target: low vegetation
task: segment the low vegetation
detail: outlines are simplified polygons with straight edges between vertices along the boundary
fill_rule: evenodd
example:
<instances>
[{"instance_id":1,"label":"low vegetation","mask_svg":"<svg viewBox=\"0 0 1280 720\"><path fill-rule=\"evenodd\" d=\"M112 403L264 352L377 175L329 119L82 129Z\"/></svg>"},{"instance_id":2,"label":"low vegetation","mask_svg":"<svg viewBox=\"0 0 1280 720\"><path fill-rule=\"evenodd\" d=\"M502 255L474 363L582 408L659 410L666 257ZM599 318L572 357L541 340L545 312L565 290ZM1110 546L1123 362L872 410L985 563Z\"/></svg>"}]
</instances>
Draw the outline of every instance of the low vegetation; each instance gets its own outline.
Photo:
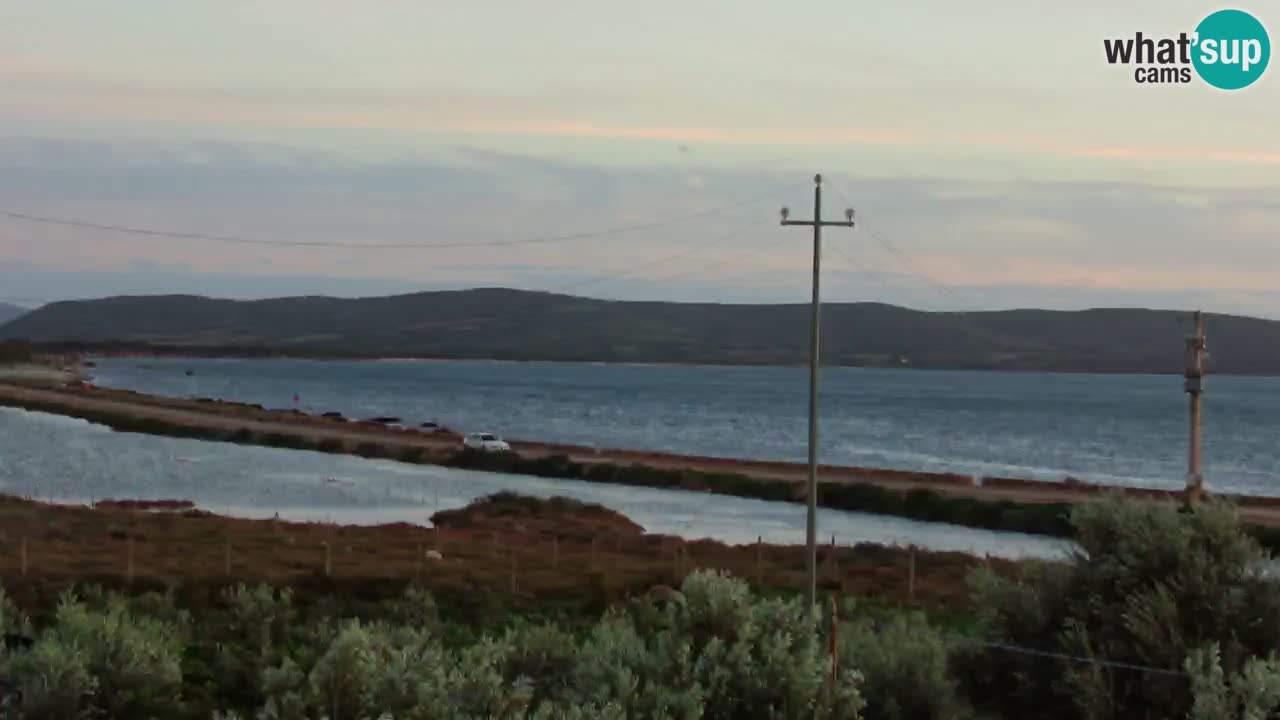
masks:
<instances>
[{"instance_id":1,"label":"low vegetation","mask_svg":"<svg viewBox=\"0 0 1280 720\"><path fill-rule=\"evenodd\" d=\"M431 518L433 526L444 529L463 530L479 528L518 531L532 523L555 525L557 537L578 539L607 538L622 535L640 539L645 530L620 513L600 505L562 497L545 499L526 496L510 492L500 492L479 499L462 508L437 512Z\"/></svg>"},{"instance_id":2,"label":"low vegetation","mask_svg":"<svg viewBox=\"0 0 1280 720\"><path fill-rule=\"evenodd\" d=\"M1071 505L1063 503L1021 503L1010 501L992 501L948 496L926 489L915 489L904 493L871 484L847 483L828 483L819 485L819 506L841 510L900 516L924 521L948 523L985 529L1066 537L1072 534L1072 526L1068 519ZM734 473L719 473L657 468L640 464L622 465L602 462L578 463L563 454L529 458L514 453L486 453L463 449L447 460L444 464L462 468L648 487L702 491L773 501L799 502L801 488L793 482Z\"/></svg>"},{"instance_id":3,"label":"low vegetation","mask_svg":"<svg viewBox=\"0 0 1280 720\"><path fill-rule=\"evenodd\" d=\"M350 595L297 595L290 587L233 584L202 600L181 593L105 592L91 585L64 592L49 606L20 607L0 591L0 631L29 640L0 649L4 720L111 717L327 720L389 718L637 718L951 720L1265 719L1280 714L1280 584L1268 574L1269 556L1241 530L1231 508L1210 502L1186 513L1121 499L1075 508L1070 519L1081 547L1067 563L1027 564L1014 576L972 571L973 615L964 619L845 599L834 616L811 609L793 595L761 594L725 571L706 569L690 572L676 588L663 586L615 603L596 616L548 617L516 612L477 626L459 619L418 586L373 602L354 602ZM484 502L490 512L517 516L539 502L505 497Z\"/></svg>"},{"instance_id":4,"label":"low vegetation","mask_svg":"<svg viewBox=\"0 0 1280 720\"><path fill-rule=\"evenodd\" d=\"M15 363L27 363L32 362L34 356L33 349L30 343L19 340L0 340L0 364Z\"/></svg>"}]
</instances>

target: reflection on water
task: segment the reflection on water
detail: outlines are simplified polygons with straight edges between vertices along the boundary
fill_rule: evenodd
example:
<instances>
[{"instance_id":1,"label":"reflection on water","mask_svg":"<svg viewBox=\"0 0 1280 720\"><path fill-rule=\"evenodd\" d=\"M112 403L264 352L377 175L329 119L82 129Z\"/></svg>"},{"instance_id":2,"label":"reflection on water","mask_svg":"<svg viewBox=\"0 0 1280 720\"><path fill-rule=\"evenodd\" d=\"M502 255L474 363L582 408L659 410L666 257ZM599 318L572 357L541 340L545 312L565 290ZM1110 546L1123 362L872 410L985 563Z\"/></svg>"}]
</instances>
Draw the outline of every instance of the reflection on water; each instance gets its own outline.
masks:
<instances>
[{"instance_id":1,"label":"reflection on water","mask_svg":"<svg viewBox=\"0 0 1280 720\"><path fill-rule=\"evenodd\" d=\"M757 536L770 543L803 543L805 515L804 506L691 492L594 484L584 482L476 472L308 452L119 433L72 418L0 408L0 492L56 501L86 502L104 498L190 499L206 510L248 517L266 517L361 524L404 522L427 524L434 511L462 507L479 497L506 489L540 497L558 495L601 504L621 512L651 532L740 543L754 542ZM877 542L1014 557L1060 555L1069 544L1053 539L837 511L820 511L819 532L824 539L834 534L838 543Z\"/></svg>"}]
</instances>

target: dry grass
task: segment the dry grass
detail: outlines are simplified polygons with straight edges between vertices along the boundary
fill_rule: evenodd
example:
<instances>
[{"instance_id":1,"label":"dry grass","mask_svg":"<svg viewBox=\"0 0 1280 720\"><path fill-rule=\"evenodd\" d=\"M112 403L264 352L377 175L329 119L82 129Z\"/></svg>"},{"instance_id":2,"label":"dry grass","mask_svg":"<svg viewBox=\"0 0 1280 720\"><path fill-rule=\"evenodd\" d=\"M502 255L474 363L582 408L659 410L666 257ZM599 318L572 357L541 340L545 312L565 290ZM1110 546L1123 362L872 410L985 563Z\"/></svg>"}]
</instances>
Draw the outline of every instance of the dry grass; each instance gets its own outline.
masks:
<instances>
[{"instance_id":1,"label":"dry grass","mask_svg":"<svg viewBox=\"0 0 1280 720\"><path fill-rule=\"evenodd\" d=\"M317 589L372 596L394 594L415 582L439 597L474 602L479 597L511 607L535 608L546 603L602 607L661 584L674 585L696 568L723 568L749 580L765 591L795 591L806 581L802 546L731 546L712 541L690 541L633 531L627 520L579 521L566 528L563 508L550 513L525 512L513 523L507 514L490 523L481 515L439 530L406 524L361 527L228 518L196 511L162 512L114 507L58 506L0 496L0 583L26 607L44 605L66 586L85 583L151 589L166 587L213 588L238 582L288 584L302 591ZM965 572L981 560L958 553L916 553L915 597L908 597L909 554L902 550L865 545L821 549L821 584L829 591L887 602L912 602L957 609L967 604ZM1014 564L996 561L997 569L1012 570Z\"/></svg>"}]
</instances>

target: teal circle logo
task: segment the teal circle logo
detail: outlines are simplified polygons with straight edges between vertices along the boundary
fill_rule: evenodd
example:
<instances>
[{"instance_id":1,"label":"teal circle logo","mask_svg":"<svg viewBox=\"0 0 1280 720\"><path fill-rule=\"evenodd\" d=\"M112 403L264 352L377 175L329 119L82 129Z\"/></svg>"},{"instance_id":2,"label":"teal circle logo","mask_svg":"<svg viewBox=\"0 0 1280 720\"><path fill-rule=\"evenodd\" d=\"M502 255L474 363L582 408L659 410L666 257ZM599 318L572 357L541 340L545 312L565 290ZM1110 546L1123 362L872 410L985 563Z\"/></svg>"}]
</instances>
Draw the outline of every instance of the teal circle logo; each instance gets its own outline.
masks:
<instances>
[{"instance_id":1,"label":"teal circle logo","mask_svg":"<svg viewBox=\"0 0 1280 720\"><path fill-rule=\"evenodd\" d=\"M1241 10L1227 9L1215 12L1204 18L1197 26L1193 64L1200 77L1209 84L1222 90L1236 90L1244 88L1256 82L1266 70L1270 56L1270 43L1268 33L1260 21L1252 15Z\"/></svg>"}]
</instances>

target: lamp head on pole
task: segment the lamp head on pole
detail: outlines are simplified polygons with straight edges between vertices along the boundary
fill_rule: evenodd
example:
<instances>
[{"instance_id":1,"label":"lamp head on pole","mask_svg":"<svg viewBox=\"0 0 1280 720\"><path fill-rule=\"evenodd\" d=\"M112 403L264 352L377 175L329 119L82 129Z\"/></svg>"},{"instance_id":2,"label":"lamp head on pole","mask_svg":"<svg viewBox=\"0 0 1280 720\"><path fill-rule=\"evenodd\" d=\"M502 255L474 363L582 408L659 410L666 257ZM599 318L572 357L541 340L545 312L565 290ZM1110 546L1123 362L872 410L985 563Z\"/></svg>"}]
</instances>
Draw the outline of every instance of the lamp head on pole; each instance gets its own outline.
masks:
<instances>
[{"instance_id":1,"label":"lamp head on pole","mask_svg":"<svg viewBox=\"0 0 1280 720\"><path fill-rule=\"evenodd\" d=\"M780 211L781 218L784 223L789 217L789 208L783 207Z\"/></svg>"},{"instance_id":2,"label":"lamp head on pole","mask_svg":"<svg viewBox=\"0 0 1280 720\"><path fill-rule=\"evenodd\" d=\"M851 208L847 208L845 212L846 219L852 224L854 217L854 210Z\"/></svg>"},{"instance_id":3,"label":"lamp head on pole","mask_svg":"<svg viewBox=\"0 0 1280 720\"><path fill-rule=\"evenodd\" d=\"M816 174L814 178L814 183L820 185L822 182L822 175L820 174Z\"/></svg>"}]
</instances>

